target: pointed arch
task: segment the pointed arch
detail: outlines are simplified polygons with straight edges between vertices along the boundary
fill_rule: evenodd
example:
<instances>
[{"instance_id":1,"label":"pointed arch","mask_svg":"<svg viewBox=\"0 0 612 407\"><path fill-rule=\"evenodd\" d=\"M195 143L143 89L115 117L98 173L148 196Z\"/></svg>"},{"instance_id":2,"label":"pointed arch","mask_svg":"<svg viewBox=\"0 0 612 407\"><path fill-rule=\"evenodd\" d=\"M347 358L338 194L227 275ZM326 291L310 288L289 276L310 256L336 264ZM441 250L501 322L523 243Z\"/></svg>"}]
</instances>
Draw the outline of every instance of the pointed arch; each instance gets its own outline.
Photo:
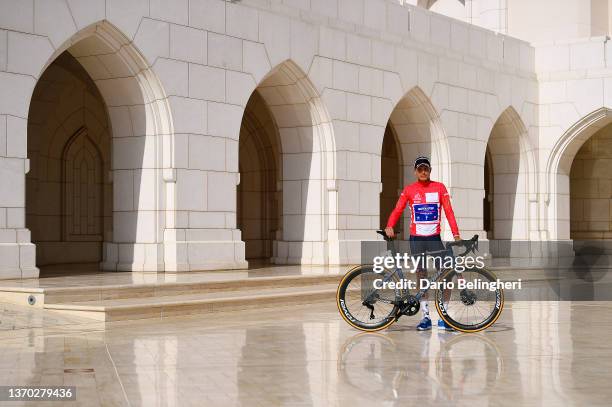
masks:
<instances>
[{"instance_id":1,"label":"pointed arch","mask_svg":"<svg viewBox=\"0 0 612 407\"><path fill-rule=\"evenodd\" d=\"M41 76L31 98L27 132L27 154L30 164L30 170L26 175L26 224L36 245L36 265L44 266L62 263L98 263L102 260L103 242L112 240L112 183L107 175L111 169L111 139L106 107L96 86L81 65L67 52L63 52Z\"/></svg>"},{"instance_id":2,"label":"pointed arch","mask_svg":"<svg viewBox=\"0 0 612 407\"><path fill-rule=\"evenodd\" d=\"M61 177L62 193L61 212L63 220L61 233L64 241L103 241L103 209L104 195L103 172L104 166L102 153L96 144L89 136L86 127L81 127L68 141L64 146L61 157L62 165L62 173Z\"/></svg>"},{"instance_id":3,"label":"pointed arch","mask_svg":"<svg viewBox=\"0 0 612 407\"><path fill-rule=\"evenodd\" d=\"M559 139L553 147L546 163L544 189L543 193L548 212L547 221L542 227L548 231L548 238L552 240L563 240L570 239L570 171L576 154L589 138L612 122L612 109L603 107L588 114L571 126Z\"/></svg>"},{"instance_id":4,"label":"pointed arch","mask_svg":"<svg viewBox=\"0 0 612 407\"><path fill-rule=\"evenodd\" d=\"M431 101L420 87L415 86L402 97L391 112L388 123L396 137L399 144L402 158L402 178L405 184L414 177L412 164L415 158L421 155L429 156L432 163L433 177L449 186L452 185L449 147L447 138L438 113ZM409 227L409 222L404 222L404 228Z\"/></svg>"},{"instance_id":5,"label":"pointed arch","mask_svg":"<svg viewBox=\"0 0 612 407\"><path fill-rule=\"evenodd\" d=\"M424 155L431 158L433 167L436 171L436 177L446 184L451 184L450 156L447 138L438 113L431 101L420 87L416 86L409 91L398 103L393 110L389 120L398 138L404 159L404 178L409 180L412 175L410 164L417 156Z\"/></svg>"},{"instance_id":6,"label":"pointed arch","mask_svg":"<svg viewBox=\"0 0 612 407\"><path fill-rule=\"evenodd\" d=\"M513 106L508 106L499 116L492 127L483 159L483 166L488 168L493 178L490 183L494 186L491 196L485 196L486 200L490 201L492 205L489 212L493 217L488 221L493 229L489 239L500 239L527 240L533 237L533 231L537 231L537 211L535 205L537 184L534 152L529 141L527 129ZM487 153L490 161L485 164Z\"/></svg>"},{"instance_id":7,"label":"pointed arch","mask_svg":"<svg viewBox=\"0 0 612 407\"><path fill-rule=\"evenodd\" d=\"M148 62L129 38L107 20L94 23L77 32L59 46L41 69L40 74L54 67L54 63L60 59L73 60L100 94L109 125L112 165L104 177L116 184L134 186L130 188L113 188L114 200L122 205L113 208L111 225L112 233L105 233L102 268L114 270L145 270L156 271L176 268L171 262L165 265L164 254L173 259L172 254L163 251L164 229L175 227L174 208L174 147L172 115L164 88ZM96 135L90 134L91 142L95 141ZM71 58L62 58L68 54Z\"/></svg>"},{"instance_id":8,"label":"pointed arch","mask_svg":"<svg viewBox=\"0 0 612 407\"><path fill-rule=\"evenodd\" d=\"M56 50L41 69L42 74L63 52L67 51L74 56L93 80L101 93L108 107L134 105L141 105L146 106L146 117L143 130L153 134L173 134L173 121L166 94L161 82L152 69L151 65L139 51L130 39L123 34L118 28L106 20L102 20L79 31L61 45ZM172 158L169 154L167 159Z\"/></svg>"},{"instance_id":9,"label":"pointed arch","mask_svg":"<svg viewBox=\"0 0 612 407\"><path fill-rule=\"evenodd\" d=\"M330 117L315 87L307 76L293 60L286 60L271 70L260 82L254 92L265 104L277 126L282 177L278 189L282 196L282 220L274 247L273 261L277 263L292 263L325 264L329 259L329 230L338 228L330 220L335 212L334 202L335 186L335 144Z\"/></svg>"}]
</instances>

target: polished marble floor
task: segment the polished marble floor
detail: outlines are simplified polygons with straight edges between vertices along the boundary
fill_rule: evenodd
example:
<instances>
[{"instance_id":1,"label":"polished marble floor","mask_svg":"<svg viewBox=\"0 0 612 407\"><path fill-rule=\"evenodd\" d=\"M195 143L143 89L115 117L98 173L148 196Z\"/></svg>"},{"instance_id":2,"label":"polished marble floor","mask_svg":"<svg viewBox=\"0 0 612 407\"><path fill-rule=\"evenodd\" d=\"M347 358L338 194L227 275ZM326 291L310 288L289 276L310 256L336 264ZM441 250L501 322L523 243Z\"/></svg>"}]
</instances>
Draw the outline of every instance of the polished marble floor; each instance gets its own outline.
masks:
<instances>
[{"instance_id":1,"label":"polished marble floor","mask_svg":"<svg viewBox=\"0 0 612 407\"><path fill-rule=\"evenodd\" d=\"M414 331L415 317L402 319L387 331L377 334L361 334L349 327L338 315L333 303L328 304L184 317L168 320L151 320L102 323L56 315L50 311L0 304L0 385L77 385L77 403L41 402L43 406L364 406L378 405L389 406L426 405L445 406L580 406L609 405L612 394L612 302L517 302L507 304L498 323L485 333L471 334Z\"/></svg>"}]
</instances>

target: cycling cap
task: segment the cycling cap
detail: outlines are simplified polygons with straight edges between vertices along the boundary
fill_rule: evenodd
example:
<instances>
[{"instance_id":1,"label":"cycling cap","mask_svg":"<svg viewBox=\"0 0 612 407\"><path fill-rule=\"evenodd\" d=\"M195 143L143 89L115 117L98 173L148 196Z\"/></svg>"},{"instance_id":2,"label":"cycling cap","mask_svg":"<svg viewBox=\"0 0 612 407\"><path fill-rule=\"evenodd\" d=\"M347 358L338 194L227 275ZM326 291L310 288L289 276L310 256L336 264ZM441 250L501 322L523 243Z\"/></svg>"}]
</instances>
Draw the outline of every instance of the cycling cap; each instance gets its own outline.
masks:
<instances>
[{"instance_id":1,"label":"cycling cap","mask_svg":"<svg viewBox=\"0 0 612 407\"><path fill-rule=\"evenodd\" d=\"M432 167L428 158L424 156L421 156L417 158L416 159L414 162L414 166L415 170L418 166L423 165L427 165L428 167Z\"/></svg>"}]
</instances>

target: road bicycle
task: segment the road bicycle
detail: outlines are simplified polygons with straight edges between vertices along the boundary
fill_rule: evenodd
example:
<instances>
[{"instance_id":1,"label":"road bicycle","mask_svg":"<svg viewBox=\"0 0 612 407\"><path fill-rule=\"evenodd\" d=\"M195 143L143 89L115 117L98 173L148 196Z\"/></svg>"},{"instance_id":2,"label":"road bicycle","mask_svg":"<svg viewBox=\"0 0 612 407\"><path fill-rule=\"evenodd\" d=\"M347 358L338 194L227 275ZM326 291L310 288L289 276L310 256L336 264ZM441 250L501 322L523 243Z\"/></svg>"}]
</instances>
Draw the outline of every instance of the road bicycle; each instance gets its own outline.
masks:
<instances>
[{"instance_id":1,"label":"road bicycle","mask_svg":"<svg viewBox=\"0 0 612 407\"><path fill-rule=\"evenodd\" d=\"M429 291L431 287L435 287L435 305L440 317L455 330L463 332L476 332L484 330L494 324L501 314L504 304L504 293L495 275L484 266L456 267L467 262L457 260L478 250L478 235L474 235L471 239L449 242L444 250L412 254L414 258L422 256L448 255L451 259L451 267L444 267L440 264L434 276L424 284L410 286L402 268L398 267L391 269L383 267L381 272L376 271L373 265L362 265L349 270L341 280L337 290L337 304L340 314L348 324L357 329L370 332L382 330L392 325L403 315L412 316L419 311L421 298ZM387 243L388 250L385 255L395 258L398 254L392 239L382 230L377 230ZM461 253L455 255L453 249L466 249Z\"/></svg>"}]
</instances>

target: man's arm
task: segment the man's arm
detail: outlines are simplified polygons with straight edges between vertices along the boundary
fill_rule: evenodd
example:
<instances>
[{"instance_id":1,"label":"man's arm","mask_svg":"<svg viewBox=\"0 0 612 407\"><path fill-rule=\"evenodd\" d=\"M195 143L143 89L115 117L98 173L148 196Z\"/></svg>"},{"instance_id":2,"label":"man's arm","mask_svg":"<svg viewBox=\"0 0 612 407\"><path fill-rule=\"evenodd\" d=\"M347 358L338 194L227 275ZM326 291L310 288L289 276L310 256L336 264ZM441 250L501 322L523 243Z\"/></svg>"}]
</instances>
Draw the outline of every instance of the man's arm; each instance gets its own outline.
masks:
<instances>
[{"instance_id":1,"label":"man's arm","mask_svg":"<svg viewBox=\"0 0 612 407\"><path fill-rule=\"evenodd\" d=\"M452 232L453 236L456 240L460 237L460 235L455 216L452 207L449 194L445 186L441 184L442 188L441 195L441 203L446 217Z\"/></svg>"},{"instance_id":2,"label":"man's arm","mask_svg":"<svg viewBox=\"0 0 612 407\"><path fill-rule=\"evenodd\" d=\"M395 233L393 231L394 226L395 226L402 215L405 208L408 202L408 195L407 188L404 188L398 200L394 209L390 215L387 223L386 232L389 237L394 237Z\"/></svg>"}]
</instances>

